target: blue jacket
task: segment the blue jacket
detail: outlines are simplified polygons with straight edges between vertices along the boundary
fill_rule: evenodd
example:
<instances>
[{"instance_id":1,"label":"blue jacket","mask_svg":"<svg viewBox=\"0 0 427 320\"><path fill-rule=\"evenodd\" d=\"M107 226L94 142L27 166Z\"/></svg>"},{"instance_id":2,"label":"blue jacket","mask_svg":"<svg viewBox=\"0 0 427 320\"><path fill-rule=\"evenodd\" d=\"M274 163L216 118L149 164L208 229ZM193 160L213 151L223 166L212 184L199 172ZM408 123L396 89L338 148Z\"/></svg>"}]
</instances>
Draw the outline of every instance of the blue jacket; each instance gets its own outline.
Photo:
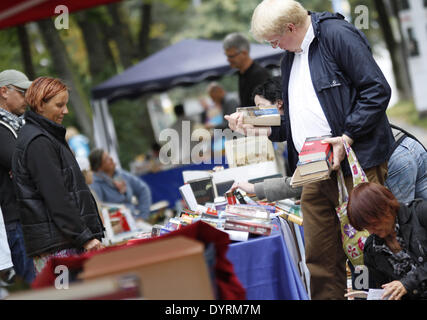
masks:
<instances>
[{"instance_id":1,"label":"blue jacket","mask_svg":"<svg viewBox=\"0 0 427 320\"><path fill-rule=\"evenodd\" d=\"M391 90L382 72L373 58L369 44L364 34L357 29L351 24L345 21L343 15L326 12L320 13L310 12L315 37L309 48L309 63L312 82L321 106L332 131L332 136L340 136L345 134L354 140L352 147L361 165L365 169L373 167L385 162L393 143L393 135L385 112L391 96ZM284 109L285 113L280 127L272 127L272 133L270 137L272 141L287 141L289 163L292 175L295 169L298 158L298 154L293 144L289 116L288 86L294 56L293 52L285 52L281 63ZM348 161L343 161L341 165L343 169L344 175L350 175Z\"/></svg>"},{"instance_id":2,"label":"blue jacket","mask_svg":"<svg viewBox=\"0 0 427 320\"><path fill-rule=\"evenodd\" d=\"M97 195L100 201L110 203L118 203L126 205L132 212L136 216L146 219L149 217L152 200L151 192L148 185L143 181L130 173L124 170L117 169L114 178L122 178L126 183L126 194L121 194L113 184L111 178L100 172L94 172L93 179L93 183L90 185L92 189ZM137 198L138 202L139 203L135 206L132 202L133 195Z\"/></svg>"}]
</instances>

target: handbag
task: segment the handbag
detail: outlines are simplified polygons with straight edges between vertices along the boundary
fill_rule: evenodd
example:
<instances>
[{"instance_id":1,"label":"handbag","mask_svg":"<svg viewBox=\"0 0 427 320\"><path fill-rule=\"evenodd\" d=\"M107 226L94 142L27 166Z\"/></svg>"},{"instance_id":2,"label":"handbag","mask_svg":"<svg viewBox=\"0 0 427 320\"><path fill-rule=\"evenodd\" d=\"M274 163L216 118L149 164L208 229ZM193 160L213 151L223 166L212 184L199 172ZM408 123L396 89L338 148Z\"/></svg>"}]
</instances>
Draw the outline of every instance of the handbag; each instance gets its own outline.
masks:
<instances>
[{"instance_id":1,"label":"handbag","mask_svg":"<svg viewBox=\"0 0 427 320\"><path fill-rule=\"evenodd\" d=\"M341 168L340 168L337 174L339 197L339 201L338 205L335 209L340 222L342 241L344 251L353 266L363 265L363 251L365 242L369 235L368 230L358 231L350 224L347 212L347 206L349 197L344 178ZM359 163L354 152L345 140L343 142L353 179L353 187L356 187L359 183L368 182L367 177Z\"/></svg>"}]
</instances>

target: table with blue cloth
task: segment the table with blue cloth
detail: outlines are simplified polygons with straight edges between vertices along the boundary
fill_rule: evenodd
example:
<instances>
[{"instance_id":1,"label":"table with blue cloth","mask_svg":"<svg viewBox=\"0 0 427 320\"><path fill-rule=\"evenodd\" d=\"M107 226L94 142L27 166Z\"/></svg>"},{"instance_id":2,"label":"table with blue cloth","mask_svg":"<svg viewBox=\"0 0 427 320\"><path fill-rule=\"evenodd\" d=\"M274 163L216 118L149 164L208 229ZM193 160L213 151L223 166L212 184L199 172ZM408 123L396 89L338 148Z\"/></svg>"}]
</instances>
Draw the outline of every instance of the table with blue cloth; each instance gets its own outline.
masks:
<instances>
[{"instance_id":1,"label":"table with blue cloth","mask_svg":"<svg viewBox=\"0 0 427 320\"><path fill-rule=\"evenodd\" d=\"M183 177L183 171L194 170L212 170L215 166L222 165L225 169L229 165L225 163L225 159L223 158L220 164L211 163L209 164L200 163L202 164L196 164L184 165L174 168L162 171L140 175L140 178L147 183L150 188L152 195L152 202L154 203L165 200L169 202L169 207L174 207L176 201L181 200L181 195L179 192L179 188L184 184Z\"/></svg>"},{"instance_id":2,"label":"table with blue cloth","mask_svg":"<svg viewBox=\"0 0 427 320\"><path fill-rule=\"evenodd\" d=\"M273 220L275 227L270 236L265 236L249 239L248 241L231 243L226 257L233 263L235 272L237 276L246 290L247 300L309 300L308 296L297 269L291 258L280 228L277 218Z\"/></svg>"}]
</instances>

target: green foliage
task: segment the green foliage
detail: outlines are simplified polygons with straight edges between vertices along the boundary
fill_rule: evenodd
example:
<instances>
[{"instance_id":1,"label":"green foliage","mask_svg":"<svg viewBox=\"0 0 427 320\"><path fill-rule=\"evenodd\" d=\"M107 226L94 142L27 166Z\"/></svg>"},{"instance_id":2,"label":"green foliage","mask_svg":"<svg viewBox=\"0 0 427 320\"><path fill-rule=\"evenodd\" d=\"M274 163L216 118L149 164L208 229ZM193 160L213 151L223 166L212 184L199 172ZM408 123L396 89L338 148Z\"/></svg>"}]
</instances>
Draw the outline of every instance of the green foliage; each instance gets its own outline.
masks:
<instances>
[{"instance_id":1,"label":"green foliage","mask_svg":"<svg viewBox=\"0 0 427 320\"><path fill-rule=\"evenodd\" d=\"M154 141L153 131L150 123L148 111L146 104L145 99L128 100L122 99L110 104L110 112L114 120L117 136L119 143L119 156L122 166L129 171L129 165L137 155L147 152L151 147L151 145Z\"/></svg>"},{"instance_id":2,"label":"green foliage","mask_svg":"<svg viewBox=\"0 0 427 320\"><path fill-rule=\"evenodd\" d=\"M420 117L420 116L416 108L413 100L403 100L398 102L392 107L387 109L387 114L390 118L394 118L402 120L412 125L418 126L427 129L427 116Z\"/></svg>"},{"instance_id":3,"label":"green foliage","mask_svg":"<svg viewBox=\"0 0 427 320\"><path fill-rule=\"evenodd\" d=\"M317 0L301 0L300 2L307 10L312 11L320 12L324 11L328 11L332 12L332 8L331 1Z\"/></svg>"},{"instance_id":4,"label":"green foliage","mask_svg":"<svg viewBox=\"0 0 427 320\"><path fill-rule=\"evenodd\" d=\"M185 38L201 38L222 40L229 32L242 32L249 35L250 22L253 11L260 1L256 0L212 0L210 1L205 1L199 6L195 8L191 8L188 13L189 18L185 20L185 27L183 31L174 35L173 40L175 42Z\"/></svg>"},{"instance_id":5,"label":"green foliage","mask_svg":"<svg viewBox=\"0 0 427 320\"><path fill-rule=\"evenodd\" d=\"M21 56L18 38L17 33L15 28L0 30L0 48L2 48L0 51L0 70L11 69L16 69L21 70L22 68Z\"/></svg>"}]
</instances>

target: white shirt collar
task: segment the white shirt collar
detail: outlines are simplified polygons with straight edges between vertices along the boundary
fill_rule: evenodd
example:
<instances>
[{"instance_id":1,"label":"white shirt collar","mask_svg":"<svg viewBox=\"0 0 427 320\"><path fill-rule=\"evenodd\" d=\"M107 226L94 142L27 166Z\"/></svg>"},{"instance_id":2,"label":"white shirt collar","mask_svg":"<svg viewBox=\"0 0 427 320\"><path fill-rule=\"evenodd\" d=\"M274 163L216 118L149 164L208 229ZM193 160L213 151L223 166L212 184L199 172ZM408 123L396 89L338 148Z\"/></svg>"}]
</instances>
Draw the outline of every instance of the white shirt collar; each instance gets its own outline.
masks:
<instances>
[{"instance_id":1,"label":"white shirt collar","mask_svg":"<svg viewBox=\"0 0 427 320\"><path fill-rule=\"evenodd\" d=\"M301 50L303 51L297 52L295 53L300 55L307 53L309 49L309 47L315 36L314 35L312 24L310 22L310 24L305 36L301 45Z\"/></svg>"}]
</instances>

